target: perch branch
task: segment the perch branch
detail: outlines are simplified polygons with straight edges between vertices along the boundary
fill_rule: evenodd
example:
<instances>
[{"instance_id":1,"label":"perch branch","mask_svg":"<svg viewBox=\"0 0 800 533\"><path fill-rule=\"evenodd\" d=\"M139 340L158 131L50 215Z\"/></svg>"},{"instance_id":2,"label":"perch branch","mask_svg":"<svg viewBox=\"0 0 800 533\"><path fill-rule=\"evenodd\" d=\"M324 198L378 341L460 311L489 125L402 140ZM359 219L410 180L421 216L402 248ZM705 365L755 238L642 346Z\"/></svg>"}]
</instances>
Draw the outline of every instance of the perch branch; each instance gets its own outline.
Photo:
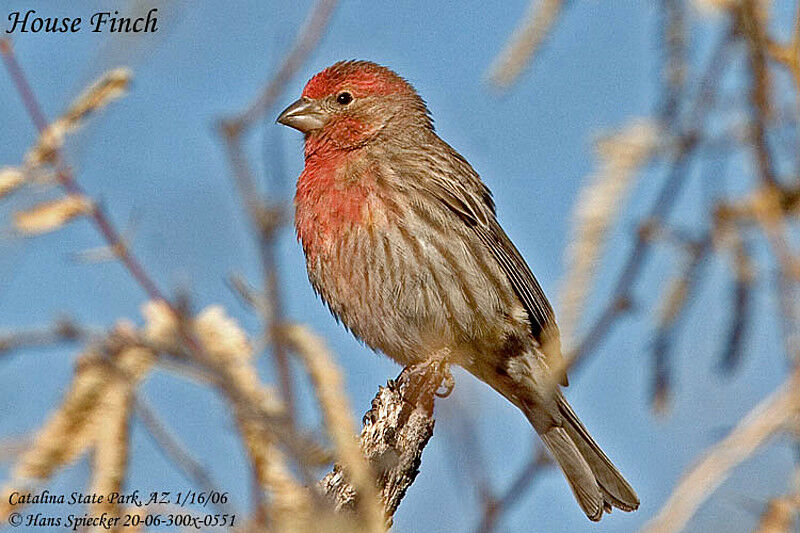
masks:
<instances>
[{"instance_id":1,"label":"perch branch","mask_svg":"<svg viewBox=\"0 0 800 533\"><path fill-rule=\"evenodd\" d=\"M364 424L360 437L362 452L376 473L386 518L390 521L406 493L418 474L423 450L433 434L434 422L433 415L434 397L444 378L446 373L438 363L424 363L423 365L404 368L396 380L389 380L386 386L380 388L363 420ZM353 510L359 496L348 479L348 475L339 464L319 482L321 490L329 497L339 510Z\"/></svg>"}]
</instances>

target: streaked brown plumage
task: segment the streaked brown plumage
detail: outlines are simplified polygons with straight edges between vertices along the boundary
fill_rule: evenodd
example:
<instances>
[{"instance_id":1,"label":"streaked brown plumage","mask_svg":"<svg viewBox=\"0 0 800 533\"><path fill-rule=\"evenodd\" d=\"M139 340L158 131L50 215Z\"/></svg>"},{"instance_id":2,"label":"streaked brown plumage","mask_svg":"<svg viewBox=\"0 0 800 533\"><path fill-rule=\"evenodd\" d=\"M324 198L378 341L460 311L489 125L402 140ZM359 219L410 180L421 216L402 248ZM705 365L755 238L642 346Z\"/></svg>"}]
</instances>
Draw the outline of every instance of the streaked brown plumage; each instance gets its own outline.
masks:
<instances>
[{"instance_id":1,"label":"streaked brown plumage","mask_svg":"<svg viewBox=\"0 0 800 533\"><path fill-rule=\"evenodd\" d=\"M583 511L595 521L614 506L630 512L640 505L637 495L587 432L556 384L566 385L558 333L552 308L527 265L497 221L491 193L465 159L436 135L427 107L410 84L387 68L365 61L339 62L316 75L305 87L302 98L284 111L278 120L305 133L305 167L297 183L295 224L306 256L309 280L335 316L363 342L404 365L421 363L436 354L443 354L497 390L525 414L561 467Z\"/></svg>"}]
</instances>

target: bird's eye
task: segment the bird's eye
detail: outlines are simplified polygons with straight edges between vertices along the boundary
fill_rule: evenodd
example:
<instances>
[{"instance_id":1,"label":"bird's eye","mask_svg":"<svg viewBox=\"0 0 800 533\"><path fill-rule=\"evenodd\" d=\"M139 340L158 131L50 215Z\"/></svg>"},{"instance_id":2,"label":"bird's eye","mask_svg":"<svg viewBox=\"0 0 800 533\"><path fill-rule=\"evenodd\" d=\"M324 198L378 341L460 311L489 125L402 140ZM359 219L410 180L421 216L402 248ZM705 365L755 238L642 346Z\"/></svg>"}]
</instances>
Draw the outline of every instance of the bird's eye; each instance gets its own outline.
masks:
<instances>
[{"instance_id":1,"label":"bird's eye","mask_svg":"<svg viewBox=\"0 0 800 533\"><path fill-rule=\"evenodd\" d=\"M353 98L351 94L348 92L342 92L337 95L336 100L338 104L343 105L347 105L352 102Z\"/></svg>"}]
</instances>

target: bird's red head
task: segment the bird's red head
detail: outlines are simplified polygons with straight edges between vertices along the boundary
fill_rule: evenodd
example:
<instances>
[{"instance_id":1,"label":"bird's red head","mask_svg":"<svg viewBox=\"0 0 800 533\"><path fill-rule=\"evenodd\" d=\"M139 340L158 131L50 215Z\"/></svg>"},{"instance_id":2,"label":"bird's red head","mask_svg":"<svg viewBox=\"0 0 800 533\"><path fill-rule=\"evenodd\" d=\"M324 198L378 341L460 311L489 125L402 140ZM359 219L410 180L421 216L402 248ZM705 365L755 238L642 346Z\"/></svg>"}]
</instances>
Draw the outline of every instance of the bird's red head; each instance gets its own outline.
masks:
<instances>
[{"instance_id":1,"label":"bird's red head","mask_svg":"<svg viewBox=\"0 0 800 533\"><path fill-rule=\"evenodd\" d=\"M330 66L312 77L303 90L302 97L286 109L278 118L278 122L294 128L306 134L306 153L318 153L330 150L351 150L377 140L391 137L395 126L400 126L394 131L410 131L415 126L432 129L432 123L424 102L408 82L388 68L366 61L343 61Z\"/></svg>"},{"instance_id":2,"label":"bird's red head","mask_svg":"<svg viewBox=\"0 0 800 533\"><path fill-rule=\"evenodd\" d=\"M311 99L320 99L336 95L344 91L349 92L353 98L376 97L398 95L416 95L415 91L407 81L386 67L367 61L343 61L328 67L311 78L305 87L302 96Z\"/></svg>"}]
</instances>

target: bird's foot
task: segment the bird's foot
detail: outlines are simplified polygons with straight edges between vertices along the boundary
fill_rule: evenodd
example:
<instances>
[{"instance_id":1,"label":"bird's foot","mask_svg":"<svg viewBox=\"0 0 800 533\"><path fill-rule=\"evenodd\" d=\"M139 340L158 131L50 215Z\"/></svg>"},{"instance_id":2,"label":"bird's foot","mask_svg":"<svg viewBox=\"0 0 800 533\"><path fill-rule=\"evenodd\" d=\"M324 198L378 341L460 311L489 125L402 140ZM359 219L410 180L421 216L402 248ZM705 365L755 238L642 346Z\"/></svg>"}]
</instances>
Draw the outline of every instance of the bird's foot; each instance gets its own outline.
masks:
<instances>
[{"instance_id":1,"label":"bird's foot","mask_svg":"<svg viewBox=\"0 0 800 533\"><path fill-rule=\"evenodd\" d=\"M443 375L442 381L439 388L435 393L436 396L440 398L447 398L452 392L455 385L455 381L449 367L449 363L443 361L440 371Z\"/></svg>"},{"instance_id":2,"label":"bird's foot","mask_svg":"<svg viewBox=\"0 0 800 533\"><path fill-rule=\"evenodd\" d=\"M431 392L437 397L444 398L451 394L455 385L455 381L450 370L450 364L448 360L449 351L443 351L435 353L423 361L407 366L403 372L409 380L422 382L427 381L430 385L437 388Z\"/></svg>"}]
</instances>

